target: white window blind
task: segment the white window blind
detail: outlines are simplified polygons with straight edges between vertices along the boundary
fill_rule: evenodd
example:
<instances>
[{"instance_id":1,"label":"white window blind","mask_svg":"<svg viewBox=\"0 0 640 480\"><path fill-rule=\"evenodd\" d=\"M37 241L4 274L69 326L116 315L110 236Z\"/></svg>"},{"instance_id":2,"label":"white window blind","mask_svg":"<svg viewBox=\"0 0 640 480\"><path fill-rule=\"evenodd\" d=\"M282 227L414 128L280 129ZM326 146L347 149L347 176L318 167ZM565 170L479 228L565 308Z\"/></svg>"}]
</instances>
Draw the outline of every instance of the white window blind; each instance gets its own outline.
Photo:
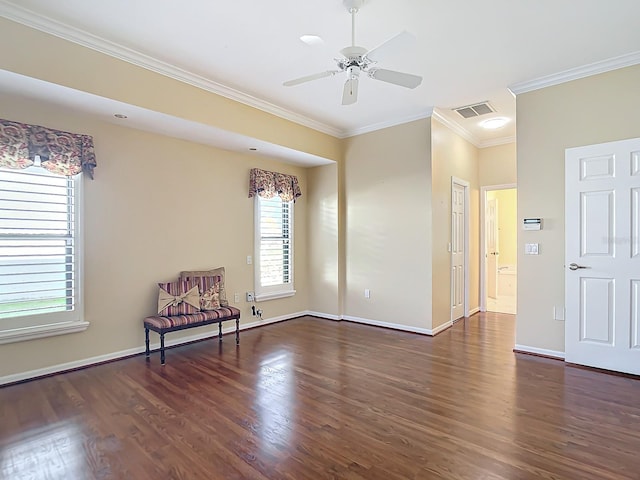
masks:
<instances>
[{"instance_id":1,"label":"white window blind","mask_svg":"<svg viewBox=\"0 0 640 480\"><path fill-rule=\"evenodd\" d=\"M279 196L268 199L257 196L256 233L256 295L258 300L277 297L294 293L293 288L293 202L283 202Z\"/></svg>"},{"instance_id":2,"label":"white window blind","mask_svg":"<svg viewBox=\"0 0 640 480\"><path fill-rule=\"evenodd\" d=\"M0 169L0 326L15 318L35 318L34 322L18 324L13 326L28 326L76 320L79 286L78 267L76 179L52 174L39 167L30 167L24 170Z\"/></svg>"}]
</instances>

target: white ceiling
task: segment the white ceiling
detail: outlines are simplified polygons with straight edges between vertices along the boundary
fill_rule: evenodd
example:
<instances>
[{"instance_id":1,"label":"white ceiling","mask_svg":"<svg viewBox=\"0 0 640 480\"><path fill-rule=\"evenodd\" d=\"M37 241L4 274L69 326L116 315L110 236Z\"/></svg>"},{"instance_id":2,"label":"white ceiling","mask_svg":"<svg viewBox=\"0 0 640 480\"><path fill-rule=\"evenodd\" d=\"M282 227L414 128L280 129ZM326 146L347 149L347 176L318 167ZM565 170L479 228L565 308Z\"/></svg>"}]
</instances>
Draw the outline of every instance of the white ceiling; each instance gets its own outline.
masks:
<instances>
[{"instance_id":1,"label":"white ceiling","mask_svg":"<svg viewBox=\"0 0 640 480\"><path fill-rule=\"evenodd\" d=\"M515 100L507 88L571 70L580 77L581 67L624 56L623 61L606 64L614 66L640 62L640 0L366 0L357 17L357 44L370 49L404 29L416 36L412 45L381 63L382 67L423 75L423 83L414 91L362 77L357 105L341 106L344 73L294 87L282 87L285 80L335 68L334 58L350 41L351 19L341 0L255 0L233 1L203 0L111 0L102 2L81 0L0 0L0 15L157 70L340 137L344 137L431 115L431 111L480 147L513 140L515 133ZM511 119L505 128L489 132L478 127L480 118L464 120L450 109L487 100L497 111L496 115ZM308 46L298 39L303 34L321 35L325 42L318 46Z\"/></svg>"}]
</instances>

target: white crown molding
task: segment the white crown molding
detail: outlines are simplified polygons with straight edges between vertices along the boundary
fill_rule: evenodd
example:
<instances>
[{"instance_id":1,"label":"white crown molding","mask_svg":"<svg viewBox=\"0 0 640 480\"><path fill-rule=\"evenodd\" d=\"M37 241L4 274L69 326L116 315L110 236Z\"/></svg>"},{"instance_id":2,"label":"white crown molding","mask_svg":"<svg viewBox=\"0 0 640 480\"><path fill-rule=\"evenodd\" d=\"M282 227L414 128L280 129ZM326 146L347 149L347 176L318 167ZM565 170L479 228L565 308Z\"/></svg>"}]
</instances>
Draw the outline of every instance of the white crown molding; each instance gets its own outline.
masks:
<instances>
[{"instance_id":1,"label":"white crown molding","mask_svg":"<svg viewBox=\"0 0 640 480\"><path fill-rule=\"evenodd\" d=\"M438 110L434 110L432 117L434 118L454 132L463 138L471 143L478 148L480 148L480 142L467 130L458 124L448 119L438 112Z\"/></svg>"},{"instance_id":2,"label":"white crown molding","mask_svg":"<svg viewBox=\"0 0 640 480\"><path fill-rule=\"evenodd\" d=\"M394 120L373 124L344 132L339 138L347 138L368 133L387 128L431 117L434 113L432 107L423 112L422 113Z\"/></svg>"},{"instance_id":3,"label":"white crown molding","mask_svg":"<svg viewBox=\"0 0 640 480\"><path fill-rule=\"evenodd\" d=\"M0 0L0 16L24 25L105 54L196 87L291 121L338 138L344 138L345 131L283 108L174 66L154 58L87 32L35 13L5 0Z\"/></svg>"},{"instance_id":4,"label":"white crown molding","mask_svg":"<svg viewBox=\"0 0 640 480\"><path fill-rule=\"evenodd\" d=\"M630 53L615 57L602 61L570 69L565 71L528 81L517 83L508 88L511 92L517 95L548 87L594 75L638 64L640 63L640 51Z\"/></svg>"},{"instance_id":5,"label":"white crown molding","mask_svg":"<svg viewBox=\"0 0 640 480\"><path fill-rule=\"evenodd\" d=\"M471 143L478 148L484 148L512 143L516 142L516 137L514 136L503 137L482 141L478 139L470 132L458 124L445 117L436 110L433 111L433 117L460 136Z\"/></svg>"},{"instance_id":6,"label":"white crown molding","mask_svg":"<svg viewBox=\"0 0 640 480\"><path fill-rule=\"evenodd\" d=\"M509 136L507 137L502 137L494 139L484 141L480 143L479 148L485 148L513 143L517 142L515 136Z\"/></svg>"}]
</instances>

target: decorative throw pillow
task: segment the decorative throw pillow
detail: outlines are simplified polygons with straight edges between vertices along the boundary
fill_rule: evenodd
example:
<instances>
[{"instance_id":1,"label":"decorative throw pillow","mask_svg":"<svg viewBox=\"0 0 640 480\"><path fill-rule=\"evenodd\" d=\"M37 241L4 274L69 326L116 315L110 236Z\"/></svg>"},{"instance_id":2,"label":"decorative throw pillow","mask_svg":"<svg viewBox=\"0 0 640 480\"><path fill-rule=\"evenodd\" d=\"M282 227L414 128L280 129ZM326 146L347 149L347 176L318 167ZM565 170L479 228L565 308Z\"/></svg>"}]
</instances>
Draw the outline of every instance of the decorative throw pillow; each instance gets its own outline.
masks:
<instances>
[{"instance_id":1,"label":"decorative throw pillow","mask_svg":"<svg viewBox=\"0 0 640 480\"><path fill-rule=\"evenodd\" d=\"M225 284L225 267L220 267L205 271L184 271L180 273L180 279L191 279L193 280L199 277L213 277L218 276L220 277L219 288L219 301L221 306L225 307L229 305L226 295Z\"/></svg>"},{"instance_id":2,"label":"decorative throw pillow","mask_svg":"<svg viewBox=\"0 0 640 480\"><path fill-rule=\"evenodd\" d=\"M197 284L188 280L181 279L175 282L163 283L159 283L158 308L158 314L167 316L176 315L180 315L196 313L200 311L200 301L199 288Z\"/></svg>"},{"instance_id":3,"label":"decorative throw pillow","mask_svg":"<svg viewBox=\"0 0 640 480\"><path fill-rule=\"evenodd\" d=\"M221 276L203 276L199 277L192 277L187 279L198 285L200 294L200 307L202 311L214 310L220 307L220 302L219 295Z\"/></svg>"}]
</instances>

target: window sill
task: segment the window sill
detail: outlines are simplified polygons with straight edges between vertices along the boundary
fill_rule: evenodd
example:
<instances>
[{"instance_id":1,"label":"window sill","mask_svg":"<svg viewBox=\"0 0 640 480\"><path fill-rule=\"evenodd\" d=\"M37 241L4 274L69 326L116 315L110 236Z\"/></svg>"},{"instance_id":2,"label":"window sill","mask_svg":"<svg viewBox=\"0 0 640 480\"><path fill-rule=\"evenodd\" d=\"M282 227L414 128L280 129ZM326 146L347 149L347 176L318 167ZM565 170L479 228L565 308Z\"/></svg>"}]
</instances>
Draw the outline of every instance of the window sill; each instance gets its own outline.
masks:
<instances>
[{"instance_id":1,"label":"window sill","mask_svg":"<svg viewBox=\"0 0 640 480\"><path fill-rule=\"evenodd\" d=\"M87 329L90 323L83 321L74 321L54 324L19 328L8 330L0 331L0 345L10 343L25 341L66 334L82 332Z\"/></svg>"},{"instance_id":2,"label":"window sill","mask_svg":"<svg viewBox=\"0 0 640 480\"><path fill-rule=\"evenodd\" d=\"M288 290L290 291L275 292L256 295L255 298L256 302L259 302L271 300L283 298L294 296L297 292L294 290Z\"/></svg>"}]
</instances>

